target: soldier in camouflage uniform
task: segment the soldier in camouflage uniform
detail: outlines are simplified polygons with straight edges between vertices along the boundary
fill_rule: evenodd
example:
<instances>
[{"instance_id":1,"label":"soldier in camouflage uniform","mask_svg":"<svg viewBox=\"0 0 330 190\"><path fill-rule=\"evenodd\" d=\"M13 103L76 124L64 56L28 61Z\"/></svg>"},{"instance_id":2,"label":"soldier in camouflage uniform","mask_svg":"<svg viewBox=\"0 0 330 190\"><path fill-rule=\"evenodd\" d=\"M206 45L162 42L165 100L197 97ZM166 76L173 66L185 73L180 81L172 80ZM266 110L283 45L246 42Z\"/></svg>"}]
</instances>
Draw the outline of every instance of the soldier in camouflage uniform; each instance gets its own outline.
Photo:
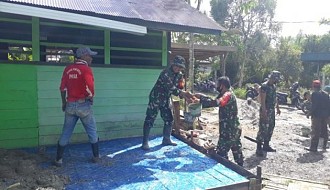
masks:
<instances>
[{"instance_id":1,"label":"soldier in camouflage uniform","mask_svg":"<svg viewBox=\"0 0 330 190\"><path fill-rule=\"evenodd\" d=\"M185 69L185 59L181 56L176 56L170 66L162 71L157 80L149 95L149 101L146 113L146 117L144 122L143 133L143 138L142 149L146 150L150 149L148 141L150 130L153 126L159 111L164 122L163 134L163 138L162 145L165 146L169 145L176 146L176 144L170 140L171 130L172 132L173 119L174 121L170 105L170 99L171 95L179 96L188 99L192 98L191 94L182 90L183 86L179 83L183 80L183 75L181 71Z\"/></svg>"},{"instance_id":2,"label":"soldier in camouflage uniform","mask_svg":"<svg viewBox=\"0 0 330 190\"><path fill-rule=\"evenodd\" d=\"M236 97L230 89L231 88L230 81L228 77L220 77L217 82L217 90L220 94L214 99L201 94L195 94L194 96L199 99L201 104L202 104L203 108L212 107L219 107L219 138L217 148L217 154L224 158L228 159L228 154L229 150L232 150L233 156L235 161L238 165L243 166L243 157L241 140L240 139L242 130L240 126L238 115L238 111Z\"/></svg>"},{"instance_id":3,"label":"soldier in camouflage uniform","mask_svg":"<svg viewBox=\"0 0 330 190\"><path fill-rule=\"evenodd\" d=\"M261 104L260 111L259 130L257 136L257 142L258 140L256 154L258 156L262 156L264 155L263 151L270 152L276 152L276 150L271 147L270 147L269 143L271 139L275 125L275 105L277 110L277 114L281 114L279 107L277 103L276 94L276 83L278 83L279 82L281 73L277 71L272 71L270 75L269 74L269 79L261 85L260 92L260 96Z\"/></svg>"}]
</instances>

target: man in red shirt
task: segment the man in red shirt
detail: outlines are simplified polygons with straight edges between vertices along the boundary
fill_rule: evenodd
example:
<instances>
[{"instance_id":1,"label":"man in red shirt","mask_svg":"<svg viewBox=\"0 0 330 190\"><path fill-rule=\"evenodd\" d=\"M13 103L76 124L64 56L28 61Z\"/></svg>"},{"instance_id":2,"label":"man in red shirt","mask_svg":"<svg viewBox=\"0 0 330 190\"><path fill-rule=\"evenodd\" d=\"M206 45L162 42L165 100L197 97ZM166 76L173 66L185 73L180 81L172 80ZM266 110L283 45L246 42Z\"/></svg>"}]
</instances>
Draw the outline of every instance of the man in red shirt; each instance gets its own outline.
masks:
<instances>
[{"instance_id":1,"label":"man in red shirt","mask_svg":"<svg viewBox=\"0 0 330 190\"><path fill-rule=\"evenodd\" d=\"M93 113L92 106L94 94L94 79L92 70L89 66L92 62L93 58L91 57L97 54L97 52L92 51L87 47L82 47L77 49L76 53L77 59L74 64L68 65L65 69L63 73L60 87L62 102L62 111L65 112L65 116L64 123L61 136L58 142L56 159L54 163L57 167L62 165L62 159L65 147L68 144L78 119L80 119L84 127L87 134L88 134L89 140L92 146L93 158L93 162L97 162L99 159L99 155L98 138L95 118Z\"/></svg>"}]
</instances>

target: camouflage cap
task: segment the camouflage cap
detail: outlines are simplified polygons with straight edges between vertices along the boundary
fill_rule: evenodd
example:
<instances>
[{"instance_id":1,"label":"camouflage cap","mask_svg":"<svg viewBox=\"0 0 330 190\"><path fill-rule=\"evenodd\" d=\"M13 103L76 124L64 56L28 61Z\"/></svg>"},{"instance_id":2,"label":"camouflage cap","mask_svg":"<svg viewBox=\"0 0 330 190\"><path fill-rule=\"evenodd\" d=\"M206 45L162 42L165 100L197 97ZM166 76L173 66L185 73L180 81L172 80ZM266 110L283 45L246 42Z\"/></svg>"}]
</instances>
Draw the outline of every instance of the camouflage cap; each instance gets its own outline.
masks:
<instances>
[{"instance_id":1,"label":"camouflage cap","mask_svg":"<svg viewBox=\"0 0 330 190\"><path fill-rule=\"evenodd\" d=\"M178 67L185 68L185 60L182 56L179 55L175 56L175 57L173 61L173 65L180 66Z\"/></svg>"}]
</instances>

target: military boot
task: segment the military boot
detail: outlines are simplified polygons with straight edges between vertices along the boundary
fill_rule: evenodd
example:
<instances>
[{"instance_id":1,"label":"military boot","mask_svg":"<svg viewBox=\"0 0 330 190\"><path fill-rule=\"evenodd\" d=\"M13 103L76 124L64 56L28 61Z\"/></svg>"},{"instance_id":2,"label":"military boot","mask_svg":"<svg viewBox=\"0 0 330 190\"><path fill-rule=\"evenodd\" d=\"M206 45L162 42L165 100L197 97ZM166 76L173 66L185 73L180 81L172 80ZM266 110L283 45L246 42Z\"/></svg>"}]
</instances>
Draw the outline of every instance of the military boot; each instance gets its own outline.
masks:
<instances>
[{"instance_id":1,"label":"military boot","mask_svg":"<svg viewBox=\"0 0 330 190\"><path fill-rule=\"evenodd\" d=\"M276 152L276 149L273 149L271 146L270 148L269 141L265 141L264 143L263 150L267 152Z\"/></svg>"},{"instance_id":2,"label":"military boot","mask_svg":"<svg viewBox=\"0 0 330 190\"><path fill-rule=\"evenodd\" d=\"M177 144L171 141L170 137L171 135L172 129L172 125L164 125L163 132L163 138L162 145L165 146L177 146Z\"/></svg>"},{"instance_id":3,"label":"military boot","mask_svg":"<svg viewBox=\"0 0 330 190\"><path fill-rule=\"evenodd\" d=\"M62 159L65 147L66 146L61 146L58 142L57 147L57 153L55 161L53 163L55 166L60 167L61 167L63 163Z\"/></svg>"},{"instance_id":4,"label":"military boot","mask_svg":"<svg viewBox=\"0 0 330 190\"><path fill-rule=\"evenodd\" d=\"M146 125L144 125L143 130L143 140L142 147L140 147L144 150L150 150L150 148L148 142L149 135L150 131L150 127Z\"/></svg>"},{"instance_id":5,"label":"military boot","mask_svg":"<svg viewBox=\"0 0 330 190\"><path fill-rule=\"evenodd\" d=\"M243 166L244 160L243 162L244 159L242 153L243 152L236 151L232 151L233 155L233 157L235 161L237 164L238 165L243 167Z\"/></svg>"},{"instance_id":6,"label":"military boot","mask_svg":"<svg viewBox=\"0 0 330 190\"><path fill-rule=\"evenodd\" d=\"M256 156L261 157L265 156L264 155L262 145L262 143L260 142L257 143Z\"/></svg>"},{"instance_id":7,"label":"military boot","mask_svg":"<svg viewBox=\"0 0 330 190\"><path fill-rule=\"evenodd\" d=\"M100 160L99 147L98 142L94 143L91 143L92 150L93 154L92 162L95 163L99 162Z\"/></svg>"},{"instance_id":8,"label":"military boot","mask_svg":"<svg viewBox=\"0 0 330 190\"><path fill-rule=\"evenodd\" d=\"M318 143L318 139L317 141L315 140L311 140L311 144L310 147L306 147L303 149L307 150L311 152L317 152Z\"/></svg>"}]
</instances>

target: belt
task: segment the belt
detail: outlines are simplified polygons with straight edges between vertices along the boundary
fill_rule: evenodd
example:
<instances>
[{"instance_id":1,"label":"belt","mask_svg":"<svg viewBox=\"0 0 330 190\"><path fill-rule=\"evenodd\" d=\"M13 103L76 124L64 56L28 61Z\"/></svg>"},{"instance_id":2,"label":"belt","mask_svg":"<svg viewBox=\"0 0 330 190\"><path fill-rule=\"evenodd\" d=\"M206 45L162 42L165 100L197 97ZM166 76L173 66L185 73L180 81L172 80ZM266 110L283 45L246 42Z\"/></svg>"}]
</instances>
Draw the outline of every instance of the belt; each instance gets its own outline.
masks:
<instances>
[{"instance_id":1,"label":"belt","mask_svg":"<svg viewBox=\"0 0 330 190\"><path fill-rule=\"evenodd\" d=\"M75 102L82 103L84 103L88 100L86 99L80 99Z\"/></svg>"},{"instance_id":2,"label":"belt","mask_svg":"<svg viewBox=\"0 0 330 190\"><path fill-rule=\"evenodd\" d=\"M74 102L79 103L92 102L92 99L86 98L82 98L74 101L68 101L71 103L76 103Z\"/></svg>"},{"instance_id":3,"label":"belt","mask_svg":"<svg viewBox=\"0 0 330 190\"><path fill-rule=\"evenodd\" d=\"M88 99L79 99L75 101L72 101L72 103L76 102L77 103L84 103L90 100Z\"/></svg>"}]
</instances>

